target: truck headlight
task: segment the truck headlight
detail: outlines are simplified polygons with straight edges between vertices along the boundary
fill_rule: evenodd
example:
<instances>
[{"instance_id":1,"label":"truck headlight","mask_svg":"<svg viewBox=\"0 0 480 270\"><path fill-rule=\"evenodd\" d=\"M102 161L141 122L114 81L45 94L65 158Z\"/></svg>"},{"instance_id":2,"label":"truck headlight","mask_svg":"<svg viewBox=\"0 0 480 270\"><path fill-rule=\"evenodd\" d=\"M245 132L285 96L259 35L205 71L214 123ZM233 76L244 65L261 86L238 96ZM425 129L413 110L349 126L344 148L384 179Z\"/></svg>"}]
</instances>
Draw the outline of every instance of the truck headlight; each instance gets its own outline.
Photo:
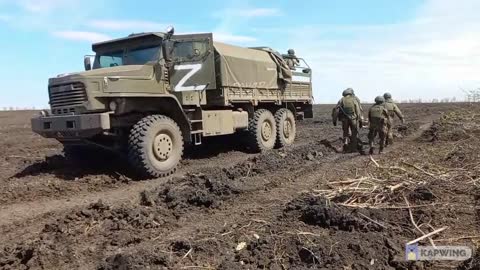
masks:
<instances>
[{"instance_id":1,"label":"truck headlight","mask_svg":"<svg viewBox=\"0 0 480 270\"><path fill-rule=\"evenodd\" d=\"M116 101L110 101L109 105L109 109L112 111L116 111L117 107L117 105Z\"/></svg>"}]
</instances>

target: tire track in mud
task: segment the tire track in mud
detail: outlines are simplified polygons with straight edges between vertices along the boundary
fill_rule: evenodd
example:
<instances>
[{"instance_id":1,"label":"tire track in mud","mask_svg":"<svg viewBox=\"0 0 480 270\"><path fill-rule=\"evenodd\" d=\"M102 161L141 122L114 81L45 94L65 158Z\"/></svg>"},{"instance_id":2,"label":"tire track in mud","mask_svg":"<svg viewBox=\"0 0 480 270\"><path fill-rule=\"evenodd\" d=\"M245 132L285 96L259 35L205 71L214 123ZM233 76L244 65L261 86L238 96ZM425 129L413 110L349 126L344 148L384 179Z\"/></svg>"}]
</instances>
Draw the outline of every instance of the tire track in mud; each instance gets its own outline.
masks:
<instances>
[{"instance_id":1,"label":"tire track in mud","mask_svg":"<svg viewBox=\"0 0 480 270\"><path fill-rule=\"evenodd\" d=\"M137 200L139 192L146 189L151 189L164 184L172 178L178 178L182 176L187 172L193 170L198 170L209 165L207 164L196 164L195 162L181 168L176 174L169 178L163 178L140 181L128 181L128 183L116 188L107 187L108 190L96 192L82 192L75 194L70 194L59 199L45 198L29 202L16 203L0 206L0 227L15 222L20 222L25 219L30 219L51 212L61 212L77 206L87 205L102 199L106 203L114 205L115 204ZM243 157L239 156L235 162L241 162L249 158L249 154Z\"/></svg>"},{"instance_id":2,"label":"tire track in mud","mask_svg":"<svg viewBox=\"0 0 480 270\"><path fill-rule=\"evenodd\" d=\"M116 205L124 203L136 203L139 197L139 193L144 190L151 190L156 187L165 185L168 182L174 183L190 172L195 172L203 170L209 170L212 159L223 159L222 156L206 159L185 159L185 163L179 171L170 178L135 182L130 181L125 184L113 189L109 188L105 191L93 192L80 192L71 196L62 196L58 199L44 198L33 201L0 206L0 226L4 232L0 238L0 240L6 240L16 238L9 236L15 231L23 231L27 234L34 234L40 232L44 223L51 219L52 216L58 216L75 208L84 207L99 200L108 205ZM227 160L238 164L233 166L231 164L221 163L216 169L224 167L234 167L241 168L246 164L252 164L251 161L255 159L258 154L249 154L237 152L229 152ZM310 142L302 140L289 150L308 147ZM251 173L249 171L245 177L250 177L259 173L253 169ZM313 158L306 155L302 158ZM272 153L265 153L265 157ZM287 168L290 164L283 164ZM215 160L214 164L219 164Z\"/></svg>"},{"instance_id":3,"label":"tire track in mud","mask_svg":"<svg viewBox=\"0 0 480 270\"><path fill-rule=\"evenodd\" d=\"M212 145L204 146L201 150L195 147L182 163L181 168L171 177L163 179L154 179L143 181L134 181L126 175L115 161L109 162L106 167L95 164L89 164L77 168L72 164L68 164L60 155L47 156L45 160L36 162L14 175L15 181L20 181L24 177L36 177L40 174L41 178L46 180L35 184L45 186L40 190L35 186L19 186L13 194L12 187L5 187L3 193L15 199L9 203L0 204L0 227L27 219L31 219L52 212L58 213L77 206L84 206L102 199L106 203L113 204L137 200L139 191L163 185L169 179L177 179L189 173L212 167L232 167L232 164L238 164L258 155L238 151L241 147L235 142L230 146L221 145L219 150L211 150L220 144L217 142ZM300 139L292 148L303 147L307 145L319 135ZM97 180L87 181L91 174L96 172L101 174L97 176L92 174L93 179L104 179L110 184L97 183ZM65 177L60 186L50 183L49 177L56 181L60 178ZM115 168L109 173L108 166ZM232 139L228 139L224 142L232 143ZM121 169L118 173L114 173L117 169ZM27 189L24 193L20 188ZM299 131L301 136L305 132ZM308 124L303 123L298 126L306 125ZM44 194L39 192L45 190Z\"/></svg>"}]
</instances>

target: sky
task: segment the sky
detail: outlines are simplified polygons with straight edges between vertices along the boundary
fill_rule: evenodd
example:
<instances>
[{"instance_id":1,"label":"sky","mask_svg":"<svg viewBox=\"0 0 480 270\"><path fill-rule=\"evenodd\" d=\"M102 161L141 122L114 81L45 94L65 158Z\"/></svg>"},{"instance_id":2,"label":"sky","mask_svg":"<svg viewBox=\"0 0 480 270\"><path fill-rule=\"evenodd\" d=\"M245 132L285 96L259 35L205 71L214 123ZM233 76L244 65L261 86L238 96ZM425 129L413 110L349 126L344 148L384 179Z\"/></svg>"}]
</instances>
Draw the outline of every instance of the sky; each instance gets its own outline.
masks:
<instances>
[{"instance_id":1,"label":"sky","mask_svg":"<svg viewBox=\"0 0 480 270\"><path fill-rule=\"evenodd\" d=\"M464 98L463 89L474 89L480 87L480 15L480 0L353 0L319 1L268 0L258 1L238 0L171 1L145 0L141 1L105 0L0 0L0 59L3 64L0 68L1 90L0 107L47 107L48 101L47 85L48 78L63 73L83 70L83 56L91 53L91 43L125 36L135 32L164 31L168 25L173 25L177 33L212 32L215 40L243 46L268 46L283 52L292 47L298 56L304 58L313 70L313 88L316 103L335 103L345 88L352 87L362 101L373 101L374 97L388 90L398 100L420 99L429 100L456 97L458 101Z\"/></svg>"}]
</instances>

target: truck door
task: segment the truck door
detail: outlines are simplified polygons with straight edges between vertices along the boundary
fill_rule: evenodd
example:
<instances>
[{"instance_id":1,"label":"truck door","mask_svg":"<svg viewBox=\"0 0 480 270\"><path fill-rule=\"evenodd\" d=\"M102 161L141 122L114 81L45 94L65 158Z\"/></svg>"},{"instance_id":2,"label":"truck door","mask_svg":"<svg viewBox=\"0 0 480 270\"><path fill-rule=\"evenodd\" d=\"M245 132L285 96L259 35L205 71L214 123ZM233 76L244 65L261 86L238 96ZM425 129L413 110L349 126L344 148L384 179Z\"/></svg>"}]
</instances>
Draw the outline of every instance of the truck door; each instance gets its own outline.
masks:
<instances>
[{"instance_id":1,"label":"truck door","mask_svg":"<svg viewBox=\"0 0 480 270\"><path fill-rule=\"evenodd\" d=\"M170 68L170 74L171 90L175 92L194 91L200 91L216 88L216 83L214 55L214 51L212 37L212 33L206 34L176 35L171 38L168 50L171 63Z\"/></svg>"}]
</instances>

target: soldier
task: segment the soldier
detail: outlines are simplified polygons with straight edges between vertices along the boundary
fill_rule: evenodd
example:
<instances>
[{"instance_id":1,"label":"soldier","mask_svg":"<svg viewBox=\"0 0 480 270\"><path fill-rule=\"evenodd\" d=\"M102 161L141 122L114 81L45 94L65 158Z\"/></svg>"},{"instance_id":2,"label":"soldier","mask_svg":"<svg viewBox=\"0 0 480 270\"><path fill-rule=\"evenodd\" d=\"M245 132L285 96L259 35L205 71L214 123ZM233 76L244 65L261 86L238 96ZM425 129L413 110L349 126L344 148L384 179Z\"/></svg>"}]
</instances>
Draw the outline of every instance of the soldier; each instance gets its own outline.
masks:
<instances>
[{"instance_id":1,"label":"soldier","mask_svg":"<svg viewBox=\"0 0 480 270\"><path fill-rule=\"evenodd\" d=\"M363 107L362 107L360 99L356 96L354 90L351 88L347 88L350 89L352 91L352 95L354 96L357 101L359 105L360 110L362 114L361 115L362 119L361 119L363 122Z\"/></svg>"},{"instance_id":2,"label":"soldier","mask_svg":"<svg viewBox=\"0 0 480 270\"><path fill-rule=\"evenodd\" d=\"M359 122L363 117L360 109L360 105L357 98L353 95L353 90L350 88L347 89L342 92L343 97L340 100L337 105L332 112L333 123L336 127L336 122L337 118L342 122L343 136L343 140L344 150L347 150L349 145L358 149L359 149L358 138L358 132Z\"/></svg>"},{"instance_id":3,"label":"soldier","mask_svg":"<svg viewBox=\"0 0 480 270\"><path fill-rule=\"evenodd\" d=\"M385 139L387 131L387 123L389 118L387 109L385 107L385 99L381 96L377 96L375 99L375 104L370 108L368 116L370 126L369 127L369 132L368 136L370 149L370 154L373 154L374 150L373 143L375 138L378 134L380 138L380 143L379 154L383 152L384 147Z\"/></svg>"},{"instance_id":4,"label":"soldier","mask_svg":"<svg viewBox=\"0 0 480 270\"><path fill-rule=\"evenodd\" d=\"M387 109L389 117L386 126L387 124L387 135L386 144L387 146L393 144L393 131L392 127L395 114L401 121L403 125L405 123L403 114L402 113L398 107L394 102L390 93L386 92L383 96L385 100L385 108Z\"/></svg>"},{"instance_id":5,"label":"soldier","mask_svg":"<svg viewBox=\"0 0 480 270\"><path fill-rule=\"evenodd\" d=\"M295 51L293 49L289 49L288 51L288 55L285 58L285 60L288 66L291 70L295 70L295 67L299 65L299 61L295 54Z\"/></svg>"}]
</instances>

